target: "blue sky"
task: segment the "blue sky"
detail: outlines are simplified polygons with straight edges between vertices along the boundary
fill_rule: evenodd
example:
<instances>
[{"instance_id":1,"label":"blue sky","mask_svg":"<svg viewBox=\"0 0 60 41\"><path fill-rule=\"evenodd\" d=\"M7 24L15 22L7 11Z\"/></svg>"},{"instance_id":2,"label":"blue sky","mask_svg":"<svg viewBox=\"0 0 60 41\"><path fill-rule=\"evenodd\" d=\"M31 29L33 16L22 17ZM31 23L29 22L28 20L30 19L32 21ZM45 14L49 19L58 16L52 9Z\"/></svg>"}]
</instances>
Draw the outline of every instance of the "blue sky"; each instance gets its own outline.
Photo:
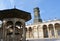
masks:
<instances>
[{"instance_id":1,"label":"blue sky","mask_svg":"<svg viewBox=\"0 0 60 41\"><path fill-rule=\"evenodd\" d=\"M33 23L34 15L33 8L38 7L40 8L41 17L43 21L45 20L46 21L50 19L51 20L56 19L54 18L60 19L60 0L0 0L0 10L9 9L14 8L14 4L18 10L19 9L20 9L31 13L32 19L30 21L29 20L27 24L29 24Z\"/></svg>"}]
</instances>

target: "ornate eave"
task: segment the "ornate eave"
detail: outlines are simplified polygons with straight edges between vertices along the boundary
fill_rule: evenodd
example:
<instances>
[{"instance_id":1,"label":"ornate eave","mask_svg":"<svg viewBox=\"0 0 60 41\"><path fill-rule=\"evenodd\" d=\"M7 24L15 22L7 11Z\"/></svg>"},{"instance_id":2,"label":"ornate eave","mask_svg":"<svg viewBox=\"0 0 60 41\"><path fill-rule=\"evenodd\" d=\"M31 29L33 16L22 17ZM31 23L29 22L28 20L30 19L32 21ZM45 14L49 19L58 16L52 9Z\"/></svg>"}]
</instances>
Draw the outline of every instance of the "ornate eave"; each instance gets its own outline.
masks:
<instances>
[{"instance_id":1,"label":"ornate eave","mask_svg":"<svg viewBox=\"0 0 60 41\"><path fill-rule=\"evenodd\" d=\"M0 10L0 19L9 18L20 18L25 20L26 21L30 20L31 18L31 14L28 12L23 11L15 8L12 9Z\"/></svg>"}]
</instances>

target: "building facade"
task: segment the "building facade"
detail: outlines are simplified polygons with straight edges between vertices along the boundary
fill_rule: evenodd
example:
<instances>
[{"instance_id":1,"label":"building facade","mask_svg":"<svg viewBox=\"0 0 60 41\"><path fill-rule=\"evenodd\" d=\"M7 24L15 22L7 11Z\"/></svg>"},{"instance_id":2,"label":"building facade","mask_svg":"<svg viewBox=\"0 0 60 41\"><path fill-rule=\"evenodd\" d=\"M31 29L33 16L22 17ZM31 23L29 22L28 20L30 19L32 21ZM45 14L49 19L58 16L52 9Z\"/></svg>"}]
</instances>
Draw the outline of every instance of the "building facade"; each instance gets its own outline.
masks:
<instances>
[{"instance_id":1,"label":"building facade","mask_svg":"<svg viewBox=\"0 0 60 41\"><path fill-rule=\"evenodd\" d=\"M31 16L29 12L22 11L15 8L16 9L12 9L4 10L0 11L0 18L1 22L0 23L2 22L1 26L0 27L0 41L26 41L27 38L27 40L32 39L39 39L50 38L48 39L53 38L60 38L60 20L55 19L53 20L45 21L43 22L40 16L40 11L38 7L37 7L35 8L34 9L34 23L29 25L26 25L25 27L25 22L29 21L31 18ZM24 17L23 18L23 16L24 16Z\"/></svg>"},{"instance_id":2,"label":"building facade","mask_svg":"<svg viewBox=\"0 0 60 41\"><path fill-rule=\"evenodd\" d=\"M26 32L26 39L35 39L48 38L60 38L60 20L57 20L57 19L45 21L43 22L39 14L41 13L39 13L40 11L38 7L36 8L34 8L34 23L26 26L27 31Z\"/></svg>"}]
</instances>

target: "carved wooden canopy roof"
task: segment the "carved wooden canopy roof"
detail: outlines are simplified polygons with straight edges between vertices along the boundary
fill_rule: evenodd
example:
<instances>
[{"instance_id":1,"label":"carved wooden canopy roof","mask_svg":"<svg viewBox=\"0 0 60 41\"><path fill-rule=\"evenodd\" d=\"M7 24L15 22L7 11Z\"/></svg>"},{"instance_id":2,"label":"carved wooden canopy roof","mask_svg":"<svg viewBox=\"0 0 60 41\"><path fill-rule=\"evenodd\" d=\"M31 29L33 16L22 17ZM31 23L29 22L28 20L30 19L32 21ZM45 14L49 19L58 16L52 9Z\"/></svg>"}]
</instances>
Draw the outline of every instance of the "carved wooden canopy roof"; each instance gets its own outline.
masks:
<instances>
[{"instance_id":1,"label":"carved wooden canopy roof","mask_svg":"<svg viewBox=\"0 0 60 41\"><path fill-rule=\"evenodd\" d=\"M31 14L28 12L23 11L15 8L12 9L0 10L0 19L9 18L19 18L23 19L27 21L31 19Z\"/></svg>"}]
</instances>

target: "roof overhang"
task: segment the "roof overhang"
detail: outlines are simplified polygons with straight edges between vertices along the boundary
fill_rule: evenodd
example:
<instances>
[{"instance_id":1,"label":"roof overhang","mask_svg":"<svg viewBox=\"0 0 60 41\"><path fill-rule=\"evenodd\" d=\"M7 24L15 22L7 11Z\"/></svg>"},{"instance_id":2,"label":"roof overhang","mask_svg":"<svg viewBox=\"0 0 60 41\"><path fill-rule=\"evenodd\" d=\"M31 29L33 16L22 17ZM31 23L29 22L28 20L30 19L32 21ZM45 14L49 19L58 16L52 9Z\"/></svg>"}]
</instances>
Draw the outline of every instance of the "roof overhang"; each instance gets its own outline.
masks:
<instances>
[{"instance_id":1,"label":"roof overhang","mask_svg":"<svg viewBox=\"0 0 60 41\"><path fill-rule=\"evenodd\" d=\"M31 13L27 12L17 9L8 9L4 10L0 10L0 19L9 18L20 18L26 20L24 21L29 21L31 18Z\"/></svg>"}]
</instances>

